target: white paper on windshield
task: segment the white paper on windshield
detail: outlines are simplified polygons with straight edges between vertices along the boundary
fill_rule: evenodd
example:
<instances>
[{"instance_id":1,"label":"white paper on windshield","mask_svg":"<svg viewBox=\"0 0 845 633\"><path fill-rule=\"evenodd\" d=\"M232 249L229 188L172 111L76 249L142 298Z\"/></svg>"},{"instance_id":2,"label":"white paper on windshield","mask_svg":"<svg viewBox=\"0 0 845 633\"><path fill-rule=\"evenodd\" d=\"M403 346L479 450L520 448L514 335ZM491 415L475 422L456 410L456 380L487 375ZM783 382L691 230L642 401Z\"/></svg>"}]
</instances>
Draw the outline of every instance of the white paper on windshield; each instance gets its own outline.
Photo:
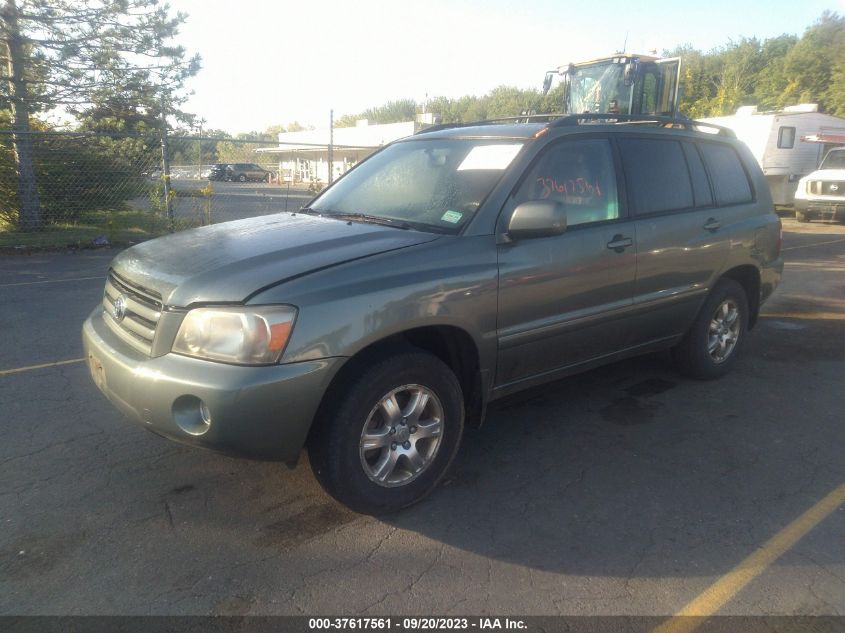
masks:
<instances>
[{"instance_id":1,"label":"white paper on windshield","mask_svg":"<svg viewBox=\"0 0 845 633\"><path fill-rule=\"evenodd\" d=\"M512 161L521 148L523 144L507 144L505 145L486 145L474 147L468 154L457 169L458 171L471 170L504 170Z\"/></svg>"}]
</instances>

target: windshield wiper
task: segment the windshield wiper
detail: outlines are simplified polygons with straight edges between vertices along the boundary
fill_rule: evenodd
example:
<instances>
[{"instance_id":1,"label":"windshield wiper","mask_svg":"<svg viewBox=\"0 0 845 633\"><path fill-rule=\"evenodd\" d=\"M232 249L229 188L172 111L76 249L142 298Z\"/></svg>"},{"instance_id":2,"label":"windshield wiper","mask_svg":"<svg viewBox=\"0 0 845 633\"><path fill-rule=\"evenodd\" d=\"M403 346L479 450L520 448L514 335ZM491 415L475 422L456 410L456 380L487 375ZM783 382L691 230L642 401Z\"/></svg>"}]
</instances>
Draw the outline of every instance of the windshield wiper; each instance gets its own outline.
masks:
<instances>
[{"instance_id":1,"label":"windshield wiper","mask_svg":"<svg viewBox=\"0 0 845 633\"><path fill-rule=\"evenodd\" d=\"M355 212L341 212L325 210L326 211L319 211L320 215L324 215L330 217L342 220L355 221L382 225L405 230L413 228L409 223L399 220L378 216Z\"/></svg>"}]
</instances>

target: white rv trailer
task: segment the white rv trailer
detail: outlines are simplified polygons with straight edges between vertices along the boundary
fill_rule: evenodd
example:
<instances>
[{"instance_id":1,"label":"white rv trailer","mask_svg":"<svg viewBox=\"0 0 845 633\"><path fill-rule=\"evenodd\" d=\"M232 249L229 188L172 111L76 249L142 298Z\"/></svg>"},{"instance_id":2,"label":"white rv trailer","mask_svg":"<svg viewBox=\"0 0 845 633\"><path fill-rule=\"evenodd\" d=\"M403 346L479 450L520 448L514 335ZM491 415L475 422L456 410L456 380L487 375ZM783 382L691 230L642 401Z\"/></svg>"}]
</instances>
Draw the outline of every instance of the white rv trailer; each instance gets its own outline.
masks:
<instances>
[{"instance_id":1,"label":"white rv trailer","mask_svg":"<svg viewBox=\"0 0 845 633\"><path fill-rule=\"evenodd\" d=\"M778 205L793 205L797 180L815 170L823 156L824 145L816 142L807 142L803 137L818 135L845 134L845 119L818 112L818 104L800 104L775 112L758 112L756 106L745 106L738 109L735 115L701 119L733 130L739 139L746 143L762 169L768 181L774 203Z\"/></svg>"}]
</instances>

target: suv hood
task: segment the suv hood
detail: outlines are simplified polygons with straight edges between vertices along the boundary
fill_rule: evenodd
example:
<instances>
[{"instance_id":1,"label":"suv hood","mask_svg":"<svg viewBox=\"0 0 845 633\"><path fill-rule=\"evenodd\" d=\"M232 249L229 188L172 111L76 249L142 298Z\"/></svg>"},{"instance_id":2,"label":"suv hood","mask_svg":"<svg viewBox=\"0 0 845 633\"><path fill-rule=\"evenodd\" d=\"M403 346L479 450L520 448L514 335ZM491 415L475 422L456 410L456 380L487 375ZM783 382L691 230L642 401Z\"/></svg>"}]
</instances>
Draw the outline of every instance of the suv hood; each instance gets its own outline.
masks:
<instances>
[{"instance_id":1,"label":"suv hood","mask_svg":"<svg viewBox=\"0 0 845 633\"><path fill-rule=\"evenodd\" d=\"M837 181L841 181L845 180L845 169L825 169L821 170L817 170L804 177L802 180Z\"/></svg>"},{"instance_id":2,"label":"suv hood","mask_svg":"<svg viewBox=\"0 0 845 633\"><path fill-rule=\"evenodd\" d=\"M239 303L261 289L308 273L384 252L436 240L440 235L299 214L293 215L285 213L223 223L181 232L136 245L118 255L111 264L115 272L133 283L160 294L165 306L186 307L198 303Z\"/></svg>"}]
</instances>

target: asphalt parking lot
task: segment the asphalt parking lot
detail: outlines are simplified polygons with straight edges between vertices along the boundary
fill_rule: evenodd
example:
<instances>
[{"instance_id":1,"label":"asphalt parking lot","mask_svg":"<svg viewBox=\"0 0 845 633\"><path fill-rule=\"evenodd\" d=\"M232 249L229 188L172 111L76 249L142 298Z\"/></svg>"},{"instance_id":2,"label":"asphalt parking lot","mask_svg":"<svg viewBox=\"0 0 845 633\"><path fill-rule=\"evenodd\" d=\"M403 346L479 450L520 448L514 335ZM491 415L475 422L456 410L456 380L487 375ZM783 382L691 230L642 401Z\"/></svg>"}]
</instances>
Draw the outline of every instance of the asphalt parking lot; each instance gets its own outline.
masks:
<instances>
[{"instance_id":1,"label":"asphalt parking lot","mask_svg":"<svg viewBox=\"0 0 845 633\"><path fill-rule=\"evenodd\" d=\"M127 423L96 389L81 358L80 324L99 301L112 250L0 257L0 614L168 614L414 614L673 615L695 599L719 614L845 614L845 459L845 407L842 396L845 357L845 225L785 222L786 269L782 286L767 305L733 375L712 383L679 378L663 353L620 363L496 403L483 430L469 431L456 464L439 490L426 501L396 516L377 518L356 515L333 503L316 484L304 457L294 471L278 464L243 461L179 446Z\"/></svg>"}]
</instances>

